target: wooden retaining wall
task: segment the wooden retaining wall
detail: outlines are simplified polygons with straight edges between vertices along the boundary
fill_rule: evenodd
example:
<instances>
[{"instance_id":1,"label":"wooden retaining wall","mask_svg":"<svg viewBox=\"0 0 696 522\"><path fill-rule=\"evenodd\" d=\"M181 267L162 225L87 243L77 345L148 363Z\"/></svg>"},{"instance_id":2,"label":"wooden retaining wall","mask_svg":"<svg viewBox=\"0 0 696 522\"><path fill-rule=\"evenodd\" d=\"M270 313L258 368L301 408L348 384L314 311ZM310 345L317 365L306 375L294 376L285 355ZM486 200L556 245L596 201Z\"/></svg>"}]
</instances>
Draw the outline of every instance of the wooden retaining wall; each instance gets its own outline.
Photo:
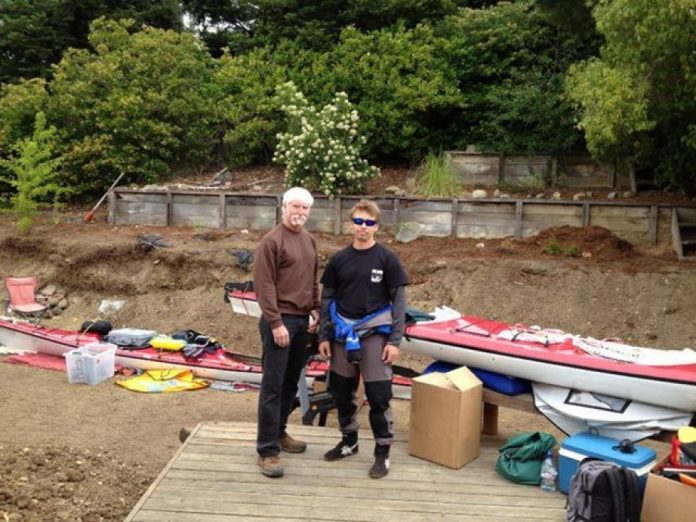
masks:
<instances>
[{"instance_id":1,"label":"wooden retaining wall","mask_svg":"<svg viewBox=\"0 0 696 522\"><path fill-rule=\"evenodd\" d=\"M680 209L692 208L696 206L605 201L568 201L525 199L423 199L408 197L383 197L374 198L382 212L382 229L393 234L406 223L417 223L423 236L449 236L474 238L527 237L547 228L563 226L603 226L618 236L634 244L670 243L672 239L672 214ZM210 193L190 191L138 191L126 189L117 189L109 194L109 223L117 225L186 226L210 228L230 228L268 230L281 220L281 196L269 194ZM347 233L349 210L360 197L354 196L333 198L315 197L315 203L306 227L311 231L332 234Z\"/></svg>"},{"instance_id":2,"label":"wooden retaining wall","mask_svg":"<svg viewBox=\"0 0 696 522\"><path fill-rule=\"evenodd\" d=\"M464 185L478 185L491 186L505 184L516 186L528 186L542 180L546 185L576 188L595 188L599 187L622 188L631 188L631 173L628 168L618 171L613 167L599 164L588 156L573 156L553 157L549 155L521 156L506 156L502 154L484 154L476 152L458 151L446 151L445 155L459 182Z\"/></svg>"}]
</instances>

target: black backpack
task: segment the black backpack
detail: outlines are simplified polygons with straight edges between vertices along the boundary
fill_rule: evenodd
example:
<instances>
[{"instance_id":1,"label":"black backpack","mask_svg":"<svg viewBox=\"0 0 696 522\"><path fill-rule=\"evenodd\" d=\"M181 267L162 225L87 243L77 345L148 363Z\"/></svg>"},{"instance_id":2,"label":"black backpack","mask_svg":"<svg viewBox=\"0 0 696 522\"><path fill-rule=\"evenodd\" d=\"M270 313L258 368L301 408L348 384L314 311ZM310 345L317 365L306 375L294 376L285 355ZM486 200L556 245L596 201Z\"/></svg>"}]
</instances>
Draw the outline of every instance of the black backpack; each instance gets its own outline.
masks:
<instances>
[{"instance_id":1,"label":"black backpack","mask_svg":"<svg viewBox=\"0 0 696 522\"><path fill-rule=\"evenodd\" d=\"M641 496L636 472L614 463L586 457L579 465L571 479L566 507L567 518L568 522L639 522L641 505Z\"/></svg>"}]
</instances>

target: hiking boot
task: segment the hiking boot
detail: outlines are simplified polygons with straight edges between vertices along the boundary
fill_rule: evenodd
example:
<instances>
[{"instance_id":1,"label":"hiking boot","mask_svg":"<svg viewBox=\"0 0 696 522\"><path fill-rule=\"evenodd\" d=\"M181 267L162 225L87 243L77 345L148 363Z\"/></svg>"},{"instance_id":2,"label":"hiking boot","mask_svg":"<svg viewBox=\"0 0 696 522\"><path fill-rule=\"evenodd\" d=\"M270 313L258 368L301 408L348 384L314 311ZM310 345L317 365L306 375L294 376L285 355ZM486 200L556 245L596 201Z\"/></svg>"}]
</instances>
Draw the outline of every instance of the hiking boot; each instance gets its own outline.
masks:
<instances>
[{"instance_id":1,"label":"hiking boot","mask_svg":"<svg viewBox=\"0 0 696 522\"><path fill-rule=\"evenodd\" d=\"M281 464L280 459L277 455L265 457L259 456L258 459L258 465L260 466L262 474L267 477L274 478L278 478L283 476L284 470Z\"/></svg>"},{"instance_id":2,"label":"hiking boot","mask_svg":"<svg viewBox=\"0 0 696 522\"><path fill-rule=\"evenodd\" d=\"M382 478L388 474L390 464L389 460L388 455L376 455L375 460L372 466L369 471L369 477L377 479Z\"/></svg>"},{"instance_id":3,"label":"hiking boot","mask_svg":"<svg viewBox=\"0 0 696 522\"><path fill-rule=\"evenodd\" d=\"M297 440L291 437L287 433L279 439L279 443L281 447L282 451L290 453L302 453L306 450L307 446L305 442Z\"/></svg>"},{"instance_id":4,"label":"hiking boot","mask_svg":"<svg viewBox=\"0 0 696 522\"><path fill-rule=\"evenodd\" d=\"M324 460L329 461L336 461L358 453L358 447L357 436L353 440L348 440L345 438L332 449L328 451L324 454Z\"/></svg>"}]
</instances>

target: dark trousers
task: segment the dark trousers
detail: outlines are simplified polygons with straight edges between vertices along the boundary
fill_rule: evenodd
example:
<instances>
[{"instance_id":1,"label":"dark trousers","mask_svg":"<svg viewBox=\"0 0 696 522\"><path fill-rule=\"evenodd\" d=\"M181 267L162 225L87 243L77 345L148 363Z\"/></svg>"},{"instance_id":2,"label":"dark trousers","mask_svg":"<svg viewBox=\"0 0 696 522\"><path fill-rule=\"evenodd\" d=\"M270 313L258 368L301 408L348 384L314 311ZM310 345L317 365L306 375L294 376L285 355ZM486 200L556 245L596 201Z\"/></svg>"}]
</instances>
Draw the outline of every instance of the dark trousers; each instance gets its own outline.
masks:
<instances>
[{"instance_id":1,"label":"dark trousers","mask_svg":"<svg viewBox=\"0 0 696 522\"><path fill-rule=\"evenodd\" d=\"M308 334L308 316L283 315L282 320L289 333L290 345L286 347L280 347L275 344L271 328L264 318L260 318L259 327L262 343L262 379L258 407L257 452L262 458L280 454L279 438L285 431L288 417L296 398L300 373L305 363Z\"/></svg>"}]
</instances>

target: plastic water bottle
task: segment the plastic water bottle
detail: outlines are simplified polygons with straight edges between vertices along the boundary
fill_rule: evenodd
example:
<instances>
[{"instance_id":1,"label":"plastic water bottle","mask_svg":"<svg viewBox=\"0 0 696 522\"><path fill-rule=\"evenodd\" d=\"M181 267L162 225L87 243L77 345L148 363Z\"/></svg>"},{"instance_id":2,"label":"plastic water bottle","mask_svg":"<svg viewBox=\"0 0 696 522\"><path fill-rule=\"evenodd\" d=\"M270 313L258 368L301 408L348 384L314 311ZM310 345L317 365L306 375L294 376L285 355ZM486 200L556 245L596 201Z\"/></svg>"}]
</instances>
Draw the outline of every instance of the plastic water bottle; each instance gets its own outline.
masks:
<instances>
[{"instance_id":1,"label":"plastic water bottle","mask_svg":"<svg viewBox=\"0 0 696 522\"><path fill-rule=\"evenodd\" d=\"M541 489L548 492L552 492L556 490L556 479L558 474L553 462L552 450L549 450L542 464L540 474L540 485Z\"/></svg>"}]
</instances>

